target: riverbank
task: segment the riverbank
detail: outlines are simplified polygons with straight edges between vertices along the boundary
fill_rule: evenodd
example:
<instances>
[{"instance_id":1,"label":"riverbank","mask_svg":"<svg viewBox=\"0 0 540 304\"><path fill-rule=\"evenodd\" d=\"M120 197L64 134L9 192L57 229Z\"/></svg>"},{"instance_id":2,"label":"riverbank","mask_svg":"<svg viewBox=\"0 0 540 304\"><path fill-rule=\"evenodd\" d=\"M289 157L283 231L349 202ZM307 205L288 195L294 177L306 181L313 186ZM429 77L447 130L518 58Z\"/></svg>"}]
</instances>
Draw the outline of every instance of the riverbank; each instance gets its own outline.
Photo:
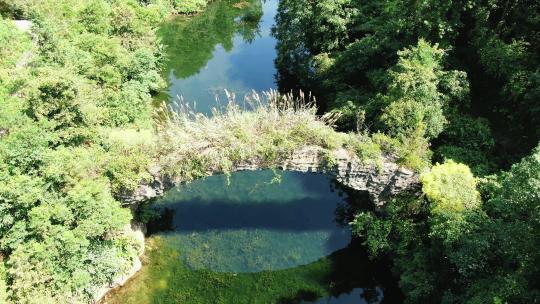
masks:
<instances>
[{"instance_id":1,"label":"riverbank","mask_svg":"<svg viewBox=\"0 0 540 304\"><path fill-rule=\"evenodd\" d=\"M98 303L107 304L105 300L108 294L114 290L123 286L141 270L143 266L142 261L145 253L146 243L146 229L145 224L134 222L121 230L114 233L128 235L137 241L139 249L137 255L132 257L132 263L128 270L117 277L97 291L93 296L93 303Z\"/></svg>"}]
</instances>

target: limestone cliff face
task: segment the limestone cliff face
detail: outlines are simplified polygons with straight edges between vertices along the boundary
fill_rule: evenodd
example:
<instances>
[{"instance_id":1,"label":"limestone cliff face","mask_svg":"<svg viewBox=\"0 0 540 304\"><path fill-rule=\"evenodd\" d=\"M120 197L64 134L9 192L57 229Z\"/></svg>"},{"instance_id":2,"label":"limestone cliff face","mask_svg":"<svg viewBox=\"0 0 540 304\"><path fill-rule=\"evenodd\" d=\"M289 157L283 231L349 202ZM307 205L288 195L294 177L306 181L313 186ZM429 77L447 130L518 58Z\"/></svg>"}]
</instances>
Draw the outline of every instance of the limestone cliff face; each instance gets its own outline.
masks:
<instances>
[{"instance_id":1,"label":"limestone cliff face","mask_svg":"<svg viewBox=\"0 0 540 304\"><path fill-rule=\"evenodd\" d=\"M375 204L382 207L389 197L404 191L418 189L419 181L418 174L408 169L399 166L391 156L383 156L377 161L363 162L354 154L344 149L335 150L330 155L322 148L314 146L307 146L295 151L272 165L266 164L259 159L253 159L236 164L231 168L231 172L240 171L249 171L267 169L271 167L283 170L326 174L346 186L356 190L367 191ZM162 174L160 166L153 166L150 170L154 180L150 183L141 186L135 191L121 197L124 203L131 204L162 196L165 191L184 182L174 177ZM207 172L208 176L224 173L216 169L212 169Z\"/></svg>"}]
</instances>

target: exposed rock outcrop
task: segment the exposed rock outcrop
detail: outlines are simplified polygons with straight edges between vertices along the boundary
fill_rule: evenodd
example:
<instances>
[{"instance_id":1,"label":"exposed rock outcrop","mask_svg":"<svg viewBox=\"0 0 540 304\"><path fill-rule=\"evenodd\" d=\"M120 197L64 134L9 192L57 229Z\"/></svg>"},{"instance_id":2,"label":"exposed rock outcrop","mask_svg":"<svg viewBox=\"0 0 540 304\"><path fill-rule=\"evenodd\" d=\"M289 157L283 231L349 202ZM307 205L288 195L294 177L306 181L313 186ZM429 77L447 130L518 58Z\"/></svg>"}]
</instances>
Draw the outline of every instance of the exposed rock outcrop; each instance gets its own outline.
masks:
<instances>
[{"instance_id":1,"label":"exposed rock outcrop","mask_svg":"<svg viewBox=\"0 0 540 304\"><path fill-rule=\"evenodd\" d=\"M352 153L344 149L335 150L330 155L322 148L314 146L307 146L295 151L287 158L282 159L272 166L263 162L258 159L254 159L236 164L232 167L231 171L249 171L266 169L270 167L290 171L306 172L327 174L346 186L356 190L367 191L375 204L381 206L393 195L408 190L417 189L419 181L418 176L415 172L398 165L393 157L387 155L376 161L364 162ZM137 190L121 197L124 202L130 204L140 202L163 195L165 191L184 182L180 179L162 173L161 167L156 165L149 170L153 177L153 181L145 185L141 185ZM207 172L208 176L224 173L217 169L212 169Z\"/></svg>"},{"instance_id":2,"label":"exposed rock outcrop","mask_svg":"<svg viewBox=\"0 0 540 304\"><path fill-rule=\"evenodd\" d=\"M32 38L32 41L33 45L37 45L37 41L38 39L37 35L33 32L32 31L34 24L32 21L26 20L13 20L13 24L22 32L30 34ZM17 61L16 66L16 70L22 69L22 68L26 67L33 57L33 51L31 50L27 50L22 54L21 58Z\"/></svg>"},{"instance_id":3,"label":"exposed rock outcrop","mask_svg":"<svg viewBox=\"0 0 540 304\"><path fill-rule=\"evenodd\" d=\"M13 23L20 31L25 32L30 32L30 31L33 26L33 22L28 20L13 20Z\"/></svg>"}]
</instances>

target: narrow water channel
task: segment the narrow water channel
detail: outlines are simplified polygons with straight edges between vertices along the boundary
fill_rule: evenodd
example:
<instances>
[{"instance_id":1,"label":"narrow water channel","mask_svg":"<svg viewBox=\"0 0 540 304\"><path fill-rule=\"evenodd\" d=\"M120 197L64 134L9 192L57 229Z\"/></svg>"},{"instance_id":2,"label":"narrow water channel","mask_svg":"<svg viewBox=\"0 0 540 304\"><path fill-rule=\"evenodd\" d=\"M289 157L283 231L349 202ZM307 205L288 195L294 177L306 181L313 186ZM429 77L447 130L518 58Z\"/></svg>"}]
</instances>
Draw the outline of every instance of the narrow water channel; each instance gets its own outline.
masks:
<instances>
[{"instance_id":1,"label":"narrow water channel","mask_svg":"<svg viewBox=\"0 0 540 304\"><path fill-rule=\"evenodd\" d=\"M278 0L259 1L261 0L238 1L224 0L213 3L201 14L190 17L180 16L164 24L158 33L166 46L167 62L165 74L168 81L168 88L161 94L161 100L169 100L176 101L180 98L194 107L196 112L211 114L211 109L226 101L225 90L235 94L238 101L242 101L244 96L254 90L258 92L276 88L275 79L276 70L274 65L276 40L271 36L271 30L277 10Z\"/></svg>"},{"instance_id":2,"label":"narrow water channel","mask_svg":"<svg viewBox=\"0 0 540 304\"><path fill-rule=\"evenodd\" d=\"M184 303L397 303L400 296L386 263L370 261L357 240L353 239L347 223L350 219L351 201L368 203L357 197L349 197L325 176L287 172L258 171L233 173L230 177L215 176L170 190L165 197L153 203L154 208L163 216L147 225L152 236L148 237L142 270L122 288L116 290L107 297L106 304ZM159 32L166 47L168 87L159 98L170 103L181 95L184 102L194 104L197 112L210 114L213 107L220 107L215 98L223 100L223 89L237 94L237 101L252 90L260 91L275 88L275 40L270 34L278 4L277 0L262 1L258 0L241 1L223 0L212 3L204 13L190 17L179 16L164 23Z\"/></svg>"}]
</instances>

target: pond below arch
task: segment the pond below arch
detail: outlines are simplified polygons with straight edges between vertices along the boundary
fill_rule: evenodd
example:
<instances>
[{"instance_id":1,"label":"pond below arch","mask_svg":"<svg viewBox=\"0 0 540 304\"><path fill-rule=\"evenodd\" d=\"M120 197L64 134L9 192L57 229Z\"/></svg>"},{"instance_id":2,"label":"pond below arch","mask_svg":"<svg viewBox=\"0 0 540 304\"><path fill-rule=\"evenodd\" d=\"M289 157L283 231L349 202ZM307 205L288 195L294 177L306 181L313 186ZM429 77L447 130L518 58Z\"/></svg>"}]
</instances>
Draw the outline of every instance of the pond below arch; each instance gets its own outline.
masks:
<instances>
[{"instance_id":1,"label":"pond below arch","mask_svg":"<svg viewBox=\"0 0 540 304\"><path fill-rule=\"evenodd\" d=\"M348 224L355 209L367 203L367 198L362 195L351 197L336 183L324 175L293 172L275 172L267 170L238 172L226 176L214 176L177 187L151 205L164 216L148 224L151 235L148 239L142 270L122 288L116 290L105 299L108 304L183 303L395 303L400 300L400 294L385 261L371 261L358 241L352 238Z\"/></svg>"},{"instance_id":2,"label":"pond below arch","mask_svg":"<svg viewBox=\"0 0 540 304\"><path fill-rule=\"evenodd\" d=\"M231 174L230 178L223 176L214 176L179 187L169 192L154 205L164 211L169 232L159 233L168 243L179 248L182 252L181 257L189 268L195 270L203 269L218 272L245 273L285 269L308 264L316 261L346 247L351 242L351 233L347 225L347 205L343 200L342 193L335 190L332 183L324 175L313 175L291 172L254 171Z\"/></svg>"},{"instance_id":3,"label":"pond below arch","mask_svg":"<svg viewBox=\"0 0 540 304\"><path fill-rule=\"evenodd\" d=\"M400 303L401 296L395 280L391 276L387 261L371 261L357 239L352 238L348 223L351 219L351 207L367 205L367 197L346 194L333 181L322 175L288 172L256 171L234 173L229 176L214 176L172 189L151 205L163 215L148 224L150 235L146 240L142 269L124 286L113 291L104 299L104 303L117 304L229 303L233 304L304 303ZM163 74L168 78L169 87L158 97L159 101L173 101L176 95L183 95L185 101L198 104L194 111L209 114L221 89L226 88L237 95L237 101L249 90L267 90L276 88L274 77L276 70L274 66L276 40L269 34L277 10L278 0L222 0L212 2L204 12L190 17L177 17L165 22L159 32L166 49L166 67Z\"/></svg>"}]
</instances>

